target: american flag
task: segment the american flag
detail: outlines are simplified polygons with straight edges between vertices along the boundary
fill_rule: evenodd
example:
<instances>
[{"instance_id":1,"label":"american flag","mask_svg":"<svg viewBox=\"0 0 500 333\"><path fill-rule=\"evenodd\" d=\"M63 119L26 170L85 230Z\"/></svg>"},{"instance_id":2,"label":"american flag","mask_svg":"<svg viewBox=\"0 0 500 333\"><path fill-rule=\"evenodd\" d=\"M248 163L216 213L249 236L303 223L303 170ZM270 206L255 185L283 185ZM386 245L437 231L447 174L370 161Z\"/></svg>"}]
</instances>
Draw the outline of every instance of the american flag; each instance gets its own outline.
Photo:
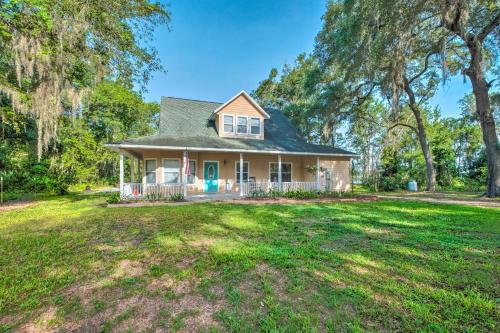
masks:
<instances>
[{"instance_id":1,"label":"american flag","mask_svg":"<svg viewBox=\"0 0 500 333\"><path fill-rule=\"evenodd\" d=\"M185 167L184 174L189 176L190 175L190 171L189 158L187 152L184 153L185 163Z\"/></svg>"}]
</instances>

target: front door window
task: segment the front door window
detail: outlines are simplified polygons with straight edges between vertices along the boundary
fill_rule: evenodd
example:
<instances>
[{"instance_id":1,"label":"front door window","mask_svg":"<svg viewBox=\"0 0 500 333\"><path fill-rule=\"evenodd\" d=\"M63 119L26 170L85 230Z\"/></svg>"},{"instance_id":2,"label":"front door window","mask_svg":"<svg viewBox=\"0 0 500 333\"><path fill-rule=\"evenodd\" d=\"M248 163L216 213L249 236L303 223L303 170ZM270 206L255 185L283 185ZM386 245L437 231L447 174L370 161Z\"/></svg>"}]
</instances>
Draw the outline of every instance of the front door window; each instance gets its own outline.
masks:
<instances>
[{"instance_id":1,"label":"front door window","mask_svg":"<svg viewBox=\"0 0 500 333\"><path fill-rule=\"evenodd\" d=\"M213 165L209 165L208 170L208 179L213 180L214 178L214 169Z\"/></svg>"}]
</instances>

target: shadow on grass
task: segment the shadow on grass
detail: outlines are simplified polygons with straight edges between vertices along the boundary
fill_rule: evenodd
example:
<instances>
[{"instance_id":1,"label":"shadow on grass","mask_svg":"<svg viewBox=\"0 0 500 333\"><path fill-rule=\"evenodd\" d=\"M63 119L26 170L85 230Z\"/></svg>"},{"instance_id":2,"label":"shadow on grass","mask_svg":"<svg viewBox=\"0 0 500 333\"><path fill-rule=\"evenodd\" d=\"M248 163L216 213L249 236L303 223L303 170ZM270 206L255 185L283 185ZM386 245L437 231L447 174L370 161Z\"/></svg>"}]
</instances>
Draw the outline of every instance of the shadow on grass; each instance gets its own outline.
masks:
<instances>
[{"instance_id":1,"label":"shadow on grass","mask_svg":"<svg viewBox=\"0 0 500 333\"><path fill-rule=\"evenodd\" d=\"M36 218L21 214L10 216L23 219L3 229L0 248L1 290L0 316L11 318L36 310L25 325L41 322L49 309L56 309L48 324L63 329L76 326L97 329L109 326L131 325L136 330L143 317L152 328L164 325L171 328L181 319L189 329L197 323L247 331L277 327L286 331L315 329L366 330L452 330L466 327L487 330L495 327L494 294L498 291L497 270L493 264L498 235L495 231L495 211L478 208L399 202L271 205L199 204L177 206L107 209L98 207L102 195L92 196L73 196L48 203L49 207ZM187 315L183 312L198 307L193 303L204 304L204 310ZM139 306L138 310L123 318L124 310ZM222 288L223 292L210 291L207 286ZM75 203L80 204L77 211L72 211Z\"/></svg>"}]
</instances>

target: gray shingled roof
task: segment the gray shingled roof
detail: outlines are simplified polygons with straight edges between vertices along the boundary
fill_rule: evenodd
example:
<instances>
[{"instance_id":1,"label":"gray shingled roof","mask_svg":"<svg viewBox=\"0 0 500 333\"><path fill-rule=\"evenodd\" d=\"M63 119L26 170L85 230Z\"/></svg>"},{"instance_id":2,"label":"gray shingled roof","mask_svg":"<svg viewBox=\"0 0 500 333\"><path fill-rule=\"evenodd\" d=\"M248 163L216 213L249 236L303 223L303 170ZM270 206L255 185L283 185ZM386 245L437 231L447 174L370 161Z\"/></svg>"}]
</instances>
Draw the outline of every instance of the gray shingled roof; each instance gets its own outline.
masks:
<instances>
[{"instance_id":1,"label":"gray shingled roof","mask_svg":"<svg viewBox=\"0 0 500 333\"><path fill-rule=\"evenodd\" d=\"M354 153L338 148L307 143L298 133L294 127L281 111L273 109L265 109L271 118L264 121L264 140L228 138L219 137L213 121L209 119L213 111L224 103L219 103L168 97L162 97L161 102L159 134L151 136L125 140L119 143L125 145L139 145L156 146L206 148L240 150L278 151L300 153L313 153L339 155L355 155Z\"/></svg>"}]
</instances>

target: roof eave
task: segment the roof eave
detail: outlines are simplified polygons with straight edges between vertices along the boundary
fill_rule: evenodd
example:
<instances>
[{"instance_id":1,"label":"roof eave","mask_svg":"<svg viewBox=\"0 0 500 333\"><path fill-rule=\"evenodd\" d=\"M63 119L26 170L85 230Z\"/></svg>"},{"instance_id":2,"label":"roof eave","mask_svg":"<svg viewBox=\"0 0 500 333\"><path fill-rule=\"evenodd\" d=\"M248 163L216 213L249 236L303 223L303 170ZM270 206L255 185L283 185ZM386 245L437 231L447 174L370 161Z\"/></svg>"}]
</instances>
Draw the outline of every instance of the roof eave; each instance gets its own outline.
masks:
<instances>
[{"instance_id":1,"label":"roof eave","mask_svg":"<svg viewBox=\"0 0 500 333\"><path fill-rule=\"evenodd\" d=\"M270 115L251 97L246 91L243 90L234 96L229 100L220 106L215 110L214 110L209 119L213 120L216 114L226 106L236 99L237 98L242 95L246 97L251 103L253 106L257 108L259 112L263 114L265 119L269 119Z\"/></svg>"},{"instance_id":2,"label":"roof eave","mask_svg":"<svg viewBox=\"0 0 500 333\"><path fill-rule=\"evenodd\" d=\"M257 150L245 149L223 148L213 148L181 146L168 146L146 145L122 144L105 144L104 146L116 152L120 152L124 149L134 149L144 149L167 150L192 151L203 151L224 152L245 153L268 154L281 154L294 155L317 156L338 156L355 158L359 158L359 154L343 153L326 153L304 152L291 151L269 150Z\"/></svg>"}]
</instances>

